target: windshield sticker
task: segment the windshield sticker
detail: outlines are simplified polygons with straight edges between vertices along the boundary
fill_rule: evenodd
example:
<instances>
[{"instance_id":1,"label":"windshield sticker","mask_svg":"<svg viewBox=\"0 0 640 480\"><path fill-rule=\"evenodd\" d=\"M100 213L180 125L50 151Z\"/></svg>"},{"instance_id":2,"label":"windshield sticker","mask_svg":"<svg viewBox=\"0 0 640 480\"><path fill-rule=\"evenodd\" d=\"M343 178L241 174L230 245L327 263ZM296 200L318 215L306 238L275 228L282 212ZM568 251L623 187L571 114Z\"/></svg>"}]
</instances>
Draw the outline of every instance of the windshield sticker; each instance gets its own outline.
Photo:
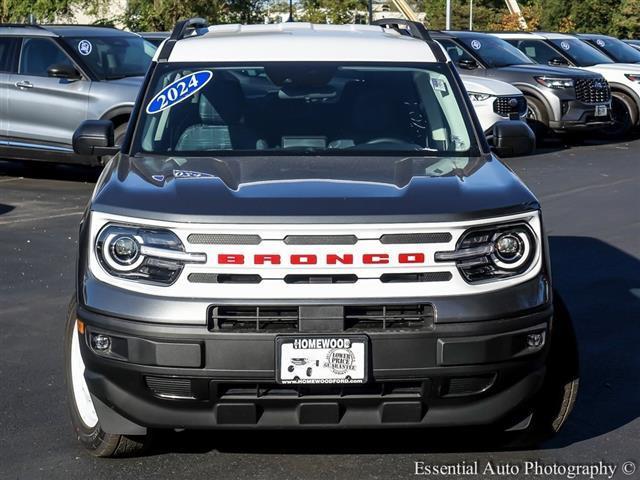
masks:
<instances>
[{"instance_id":1,"label":"windshield sticker","mask_svg":"<svg viewBox=\"0 0 640 480\"><path fill-rule=\"evenodd\" d=\"M562 41L560 44L561 48L568 51L571 47L569 43L566 41Z\"/></svg>"},{"instance_id":2,"label":"windshield sticker","mask_svg":"<svg viewBox=\"0 0 640 480\"><path fill-rule=\"evenodd\" d=\"M476 40L472 40L471 42L471 46L474 50L478 50L481 49L482 45L480 41Z\"/></svg>"},{"instance_id":3,"label":"windshield sticker","mask_svg":"<svg viewBox=\"0 0 640 480\"><path fill-rule=\"evenodd\" d=\"M146 111L149 115L161 112L187 99L203 88L211 79L213 75L211 71L205 70L187 75L173 82L165 87L153 97L146 107Z\"/></svg>"},{"instance_id":4,"label":"windshield sticker","mask_svg":"<svg viewBox=\"0 0 640 480\"><path fill-rule=\"evenodd\" d=\"M601 39L597 39L596 42L597 45L601 47L604 47L605 45L605 41Z\"/></svg>"},{"instance_id":5,"label":"windshield sticker","mask_svg":"<svg viewBox=\"0 0 640 480\"><path fill-rule=\"evenodd\" d=\"M431 81L432 86L435 91L447 92L447 87L444 81L440 79L434 78L432 78Z\"/></svg>"},{"instance_id":6,"label":"windshield sticker","mask_svg":"<svg viewBox=\"0 0 640 480\"><path fill-rule=\"evenodd\" d=\"M184 170L173 170L173 175L176 179L180 178L185 179L208 178L215 178L215 175L207 173L194 171Z\"/></svg>"},{"instance_id":7,"label":"windshield sticker","mask_svg":"<svg viewBox=\"0 0 640 480\"><path fill-rule=\"evenodd\" d=\"M81 40L78 44L78 50L81 55L85 56L89 55L92 51L92 45L90 41L86 40Z\"/></svg>"}]
</instances>

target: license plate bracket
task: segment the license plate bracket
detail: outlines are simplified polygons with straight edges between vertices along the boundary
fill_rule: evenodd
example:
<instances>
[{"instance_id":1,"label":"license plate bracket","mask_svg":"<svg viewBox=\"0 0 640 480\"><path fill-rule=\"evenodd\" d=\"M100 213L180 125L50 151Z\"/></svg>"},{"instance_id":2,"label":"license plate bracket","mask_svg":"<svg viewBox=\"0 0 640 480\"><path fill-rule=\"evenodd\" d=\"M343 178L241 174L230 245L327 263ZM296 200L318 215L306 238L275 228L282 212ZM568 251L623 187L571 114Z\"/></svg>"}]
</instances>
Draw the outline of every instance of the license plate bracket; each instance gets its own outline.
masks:
<instances>
[{"instance_id":1,"label":"license plate bracket","mask_svg":"<svg viewBox=\"0 0 640 480\"><path fill-rule=\"evenodd\" d=\"M275 340L276 368L276 382L282 384L359 384L366 383L368 379L369 338L365 335L337 335L311 335L299 336L285 335L277 336Z\"/></svg>"},{"instance_id":2,"label":"license plate bracket","mask_svg":"<svg viewBox=\"0 0 640 480\"><path fill-rule=\"evenodd\" d=\"M596 105L595 108L595 116L600 117L609 115L608 114L608 109L607 105Z\"/></svg>"}]
</instances>

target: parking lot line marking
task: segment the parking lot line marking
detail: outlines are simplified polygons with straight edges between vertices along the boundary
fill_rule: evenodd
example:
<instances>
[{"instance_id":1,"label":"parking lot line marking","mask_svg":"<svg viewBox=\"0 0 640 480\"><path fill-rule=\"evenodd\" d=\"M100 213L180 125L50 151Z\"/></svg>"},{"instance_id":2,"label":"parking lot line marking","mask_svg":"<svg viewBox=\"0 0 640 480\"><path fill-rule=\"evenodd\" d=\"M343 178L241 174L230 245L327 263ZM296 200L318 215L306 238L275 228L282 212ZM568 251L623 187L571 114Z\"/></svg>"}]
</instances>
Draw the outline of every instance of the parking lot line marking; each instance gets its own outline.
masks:
<instances>
[{"instance_id":1,"label":"parking lot line marking","mask_svg":"<svg viewBox=\"0 0 640 480\"><path fill-rule=\"evenodd\" d=\"M45 220L53 218L57 218L76 215L82 215L84 211L75 211L77 212L72 212L55 215L51 215L38 217L26 218L19 218L11 220L0 221L0 225L6 225L34 221Z\"/></svg>"},{"instance_id":2,"label":"parking lot line marking","mask_svg":"<svg viewBox=\"0 0 640 480\"><path fill-rule=\"evenodd\" d=\"M552 194L539 196L540 200L544 201L545 200L560 198L561 197L594 189L611 187L630 182L636 182L639 180L635 177L622 179L614 182L609 183L592 185L588 185Z\"/></svg>"}]
</instances>

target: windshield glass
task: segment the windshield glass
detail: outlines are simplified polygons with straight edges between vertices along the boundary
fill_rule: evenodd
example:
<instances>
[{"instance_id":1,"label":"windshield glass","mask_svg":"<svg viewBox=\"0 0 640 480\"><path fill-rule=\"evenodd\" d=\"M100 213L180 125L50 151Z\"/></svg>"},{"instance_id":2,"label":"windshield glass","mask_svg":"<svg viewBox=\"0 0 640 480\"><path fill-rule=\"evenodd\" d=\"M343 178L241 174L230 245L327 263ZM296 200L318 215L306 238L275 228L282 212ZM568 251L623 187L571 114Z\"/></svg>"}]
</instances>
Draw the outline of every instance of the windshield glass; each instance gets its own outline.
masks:
<instances>
[{"instance_id":1,"label":"windshield glass","mask_svg":"<svg viewBox=\"0 0 640 480\"><path fill-rule=\"evenodd\" d=\"M550 41L553 45L559 49L578 67L584 67L599 64L614 63L611 59L590 45L578 39L555 39Z\"/></svg>"},{"instance_id":2,"label":"windshield glass","mask_svg":"<svg viewBox=\"0 0 640 480\"><path fill-rule=\"evenodd\" d=\"M126 77L141 76L145 75L156 49L154 46L140 37L128 36L105 36L103 37L84 37L80 38L68 37L64 38L65 42L81 57L91 71L101 80L112 80Z\"/></svg>"},{"instance_id":3,"label":"windshield glass","mask_svg":"<svg viewBox=\"0 0 640 480\"><path fill-rule=\"evenodd\" d=\"M278 63L249 66L218 66L165 64L158 66L143 106L132 152L198 156L252 154L312 154L351 155L362 153L427 152L434 155L469 155L470 150L477 151L468 120L461 110L462 99L452 85L446 65L434 64L416 66L344 65L329 63Z\"/></svg>"},{"instance_id":4,"label":"windshield glass","mask_svg":"<svg viewBox=\"0 0 640 480\"><path fill-rule=\"evenodd\" d=\"M640 63L640 51L639 51L622 41L615 38L606 38L598 37L600 38L590 39L589 42L601 50L618 63Z\"/></svg>"},{"instance_id":5,"label":"windshield glass","mask_svg":"<svg viewBox=\"0 0 640 480\"><path fill-rule=\"evenodd\" d=\"M530 64L534 62L516 48L505 41L499 38L487 36L477 37L478 38L465 36L459 39L471 52L476 54L489 68L497 68L522 64Z\"/></svg>"}]
</instances>

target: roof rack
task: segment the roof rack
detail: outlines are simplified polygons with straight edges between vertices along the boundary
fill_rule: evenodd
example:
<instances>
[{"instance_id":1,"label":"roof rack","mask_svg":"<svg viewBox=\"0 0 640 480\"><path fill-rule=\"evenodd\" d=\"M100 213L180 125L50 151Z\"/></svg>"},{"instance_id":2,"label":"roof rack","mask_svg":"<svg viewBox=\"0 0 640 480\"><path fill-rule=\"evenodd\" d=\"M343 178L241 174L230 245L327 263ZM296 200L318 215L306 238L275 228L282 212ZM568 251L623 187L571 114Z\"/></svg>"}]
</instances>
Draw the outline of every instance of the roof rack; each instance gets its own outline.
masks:
<instances>
[{"instance_id":1,"label":"roof rack","mask_svg":"<svg viewBox=\"0 0 640 480\"><path fill-rule=\"evenodd\" d=\"M169 38L165 42L161 51L158 57L158 62L167 61L177 41L181 40L190 35L198 29L201 28L207 28L209 25L207 21L202 18L196 17L177 22Z\"/></svg>"},{"instance_id":2,"label":"roof rack","mask_svg":"<svg viewBox=\"0 0 640 480\"><path fill-rule=\"evenodd\" d=\"M446 58L441 48L432 38L427 28L420 22L399 18L386 18L371 22L372 25L382 26L382 28L390 28L402 34L408 33L411 37L426 42L429 46L438 62L446 62ZM403 26L407 28L401 30L399 26Z\"/></svg>"},{"instance_id":3,"label":"roof rack","mask_svg":"<svg viewBox=\"0 0 640 480\"><path fill-rule=\"evenodd\" d=\"M0 23L0 27L25 28L31 27L46 30L46 27L43 26L39 24L33 23Z\"/></svg>"}]
</instances>

